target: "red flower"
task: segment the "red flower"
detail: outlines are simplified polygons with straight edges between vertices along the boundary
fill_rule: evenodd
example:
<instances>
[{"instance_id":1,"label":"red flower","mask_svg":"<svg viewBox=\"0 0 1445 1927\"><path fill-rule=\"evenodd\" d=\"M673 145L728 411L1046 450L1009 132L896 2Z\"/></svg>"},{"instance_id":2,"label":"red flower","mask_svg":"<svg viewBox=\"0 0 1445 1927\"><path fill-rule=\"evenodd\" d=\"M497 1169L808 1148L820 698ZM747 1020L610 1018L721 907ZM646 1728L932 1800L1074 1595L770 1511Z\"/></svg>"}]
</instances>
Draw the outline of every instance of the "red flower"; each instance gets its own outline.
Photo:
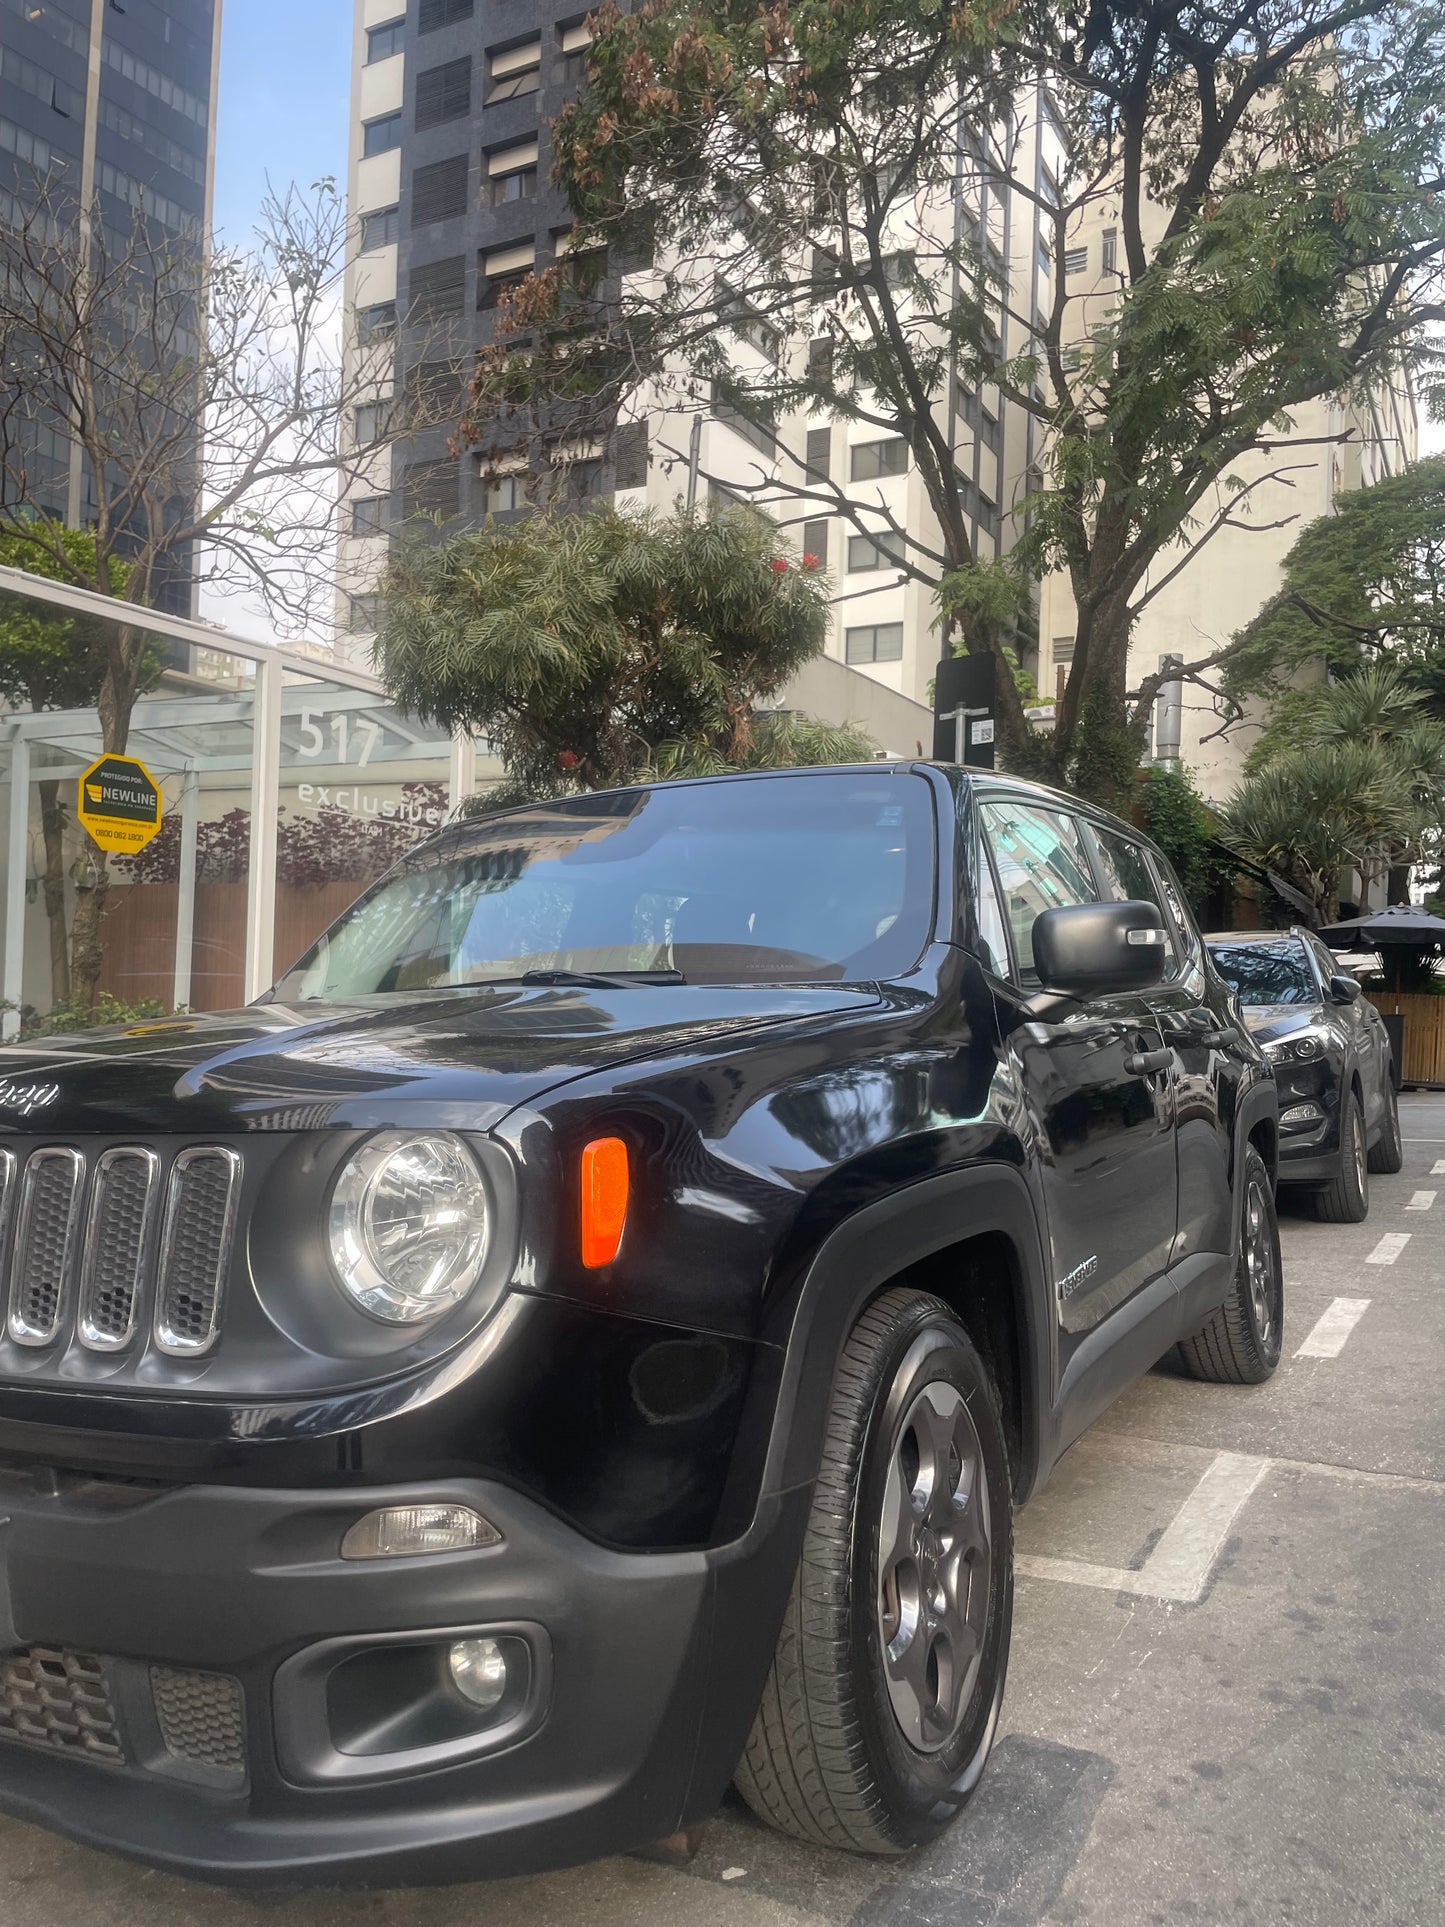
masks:
<instances>
[{"instance_id":1,"label":"red flower","mask_svg":"<svg viewBox=\"0 0 1445 1927\"><path fill-rule=\"evenodd\" d=\"M558 755L558 763L562 769L570 771L577 767L579 759L576 753L570 750L563 750Z\"/></svg>"},{"instance_id":2,"label":"red flower","mask_svg":"<svg viewBox=\"0 0 1445 1927\"><path fill-rule=\"evenodd\" d=\"M782 558L774 558L771 562L771 568L774 573L780 574L786 572L789 566L787 561Z\"/></svg>"},{"instance_id":3,"label":"red flower","mask_svg":"<svg viewBox=\"0 0 1445 1927\"><path fill-rule=\"evenodd\" d=\"M805 552L801 559L801 565L804 570L816 570L820 565L820 558L815 552Z\"/></svg>"}]
</instances>

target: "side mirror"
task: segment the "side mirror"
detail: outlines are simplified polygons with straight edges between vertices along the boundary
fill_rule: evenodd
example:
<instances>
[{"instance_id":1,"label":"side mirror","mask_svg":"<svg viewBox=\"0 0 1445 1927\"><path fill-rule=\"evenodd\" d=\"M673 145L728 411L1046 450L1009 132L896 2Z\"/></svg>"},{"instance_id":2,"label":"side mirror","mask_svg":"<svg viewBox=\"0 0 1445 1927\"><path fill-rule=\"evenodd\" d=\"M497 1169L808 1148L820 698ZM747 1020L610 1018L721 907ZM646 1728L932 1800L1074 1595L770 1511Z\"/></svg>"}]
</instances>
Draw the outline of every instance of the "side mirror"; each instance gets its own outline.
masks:
<instances>
[{"instance_id":1,"label":"side mirror","mask_svg":"<svg viewBox=\"0 0 1445 1927\"><path fill-rule=\"evenodd\" d=\"M1039 914L1032 927L1034 961L1044 989L1079 999L1145 990L1162 980L1167 960L1167 937L1156 905L1138 900L1057 908Z\"/></svg>"},{"instance_id":2,"label":"side mirror","mask_svg":"<svg viewBox=\"0 0 1445 1927\"><path fill-rule=\"evenodd\" d=\"M1361 985L1354 977L1338 972L1329 979L1329 993L1332 1002L1342 1005L1352 1004L1360 1000L1362 993Z\"/></svg>"}]
</instances>

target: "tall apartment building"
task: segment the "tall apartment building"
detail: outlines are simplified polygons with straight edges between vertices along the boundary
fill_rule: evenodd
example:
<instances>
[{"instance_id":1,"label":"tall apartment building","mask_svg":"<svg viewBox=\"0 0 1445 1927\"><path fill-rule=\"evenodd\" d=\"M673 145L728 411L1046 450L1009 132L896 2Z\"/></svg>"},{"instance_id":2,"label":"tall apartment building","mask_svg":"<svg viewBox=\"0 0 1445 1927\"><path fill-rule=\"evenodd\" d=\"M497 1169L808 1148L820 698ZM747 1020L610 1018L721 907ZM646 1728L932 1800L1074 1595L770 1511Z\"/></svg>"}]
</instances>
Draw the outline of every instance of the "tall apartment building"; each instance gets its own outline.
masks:
<instances>
[{"instance_id":1,"label":"tall apartment building","mask_svg":"<svg viewBox=\"0 0 1445 1927\"><path fill-rule=\"evenodd\" d=\"M196 244L198 286L211 219L221 0L11 0L0 0L0 219L16 220L40 192L58 206L96 208L101 222L120 238L129 234L138 209L161 234ZM81 454L59 421L28 422L27 483L36 501L75 527L86 521L88 490ZM177 580L165 601L177 614L190 612L191 585Z\"/></svg>"},{"instance_id":2,"label":"tall apartment building","mask_svg":"<svg viewBox=\"0 0 1445 1927\"><path fill-rule=\"evenodd\" d=\"M566 200L550 185L549 122L586 72L586 12L570 0L356 0L349 188L358 249L347 283L349 353L373 356L378 341L395 341L395 364L377 385L380 405L388 383L452 386L460 411L461 375L489 333L497 297L510 281L558 258L572 227ZM905 446L869 428L800 415L777 423L771 439L723 409L703 419L699 463L702 490L723 497L741 490L780 521L799 552L814 552L828 566L836 597L828 654L908 705L897 711L901 748L928 734L922 710L939 651L931 594L900 576L887 539L888 515L927 541L933 517ZM353 488L340 559L341 621L364 638L371 622L371 594L396 520L419 510L469 525L528 513L525 476L446 457L447 429L439 426L376 453L369 478ZM1039 454L1035 424L994 390L957 388L936 404L969 475L966 504L981 555L1001 553L1020 530L1023 497ZM568 471L567 488L576 499L610 494L620 502L668 508L685 488L693 414L662 395L640 398L629 428ZM1017 192L959 190L899 211L913 231L951 240L957 220L973 221L1008 268L1015 314L1047 308L1050 261L1041 243L1037 201ZM807 462L845 481L852 500L879 504L877 541L793 492ZM1057 141L1042 95L1017 118L1015 176L1044 191ZM767 342L739 338L735 353L740 370L761 361ZM857 679L842 677L837 701L859 714Z\"/></svg>"}]
</instances>

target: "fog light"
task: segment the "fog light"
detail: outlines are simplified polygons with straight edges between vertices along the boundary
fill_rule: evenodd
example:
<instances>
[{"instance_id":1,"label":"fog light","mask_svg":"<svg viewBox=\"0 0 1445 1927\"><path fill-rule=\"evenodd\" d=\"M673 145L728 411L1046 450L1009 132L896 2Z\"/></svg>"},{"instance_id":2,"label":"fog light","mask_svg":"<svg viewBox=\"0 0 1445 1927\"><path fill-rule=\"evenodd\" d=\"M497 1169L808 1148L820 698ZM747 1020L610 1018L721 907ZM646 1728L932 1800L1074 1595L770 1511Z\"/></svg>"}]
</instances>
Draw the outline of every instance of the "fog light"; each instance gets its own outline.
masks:
<instances>
[{"instance_id":1,"label":"fog light","mask_svg":"<svg viewBox=\"0 0 1445 1927\"><path fill-rule=\"evenodd\" d=\"M352 1525L343 1538L341 1552L346 1559L369 1559L423 1555L481 1548L500 1543L501 1535L491 1523L467 1506L440 1504L386 1508L370 1513Z\"/></svg>"},{"instance_id":2,"label":"fog light","mask_svg":"<svg viewBox=\"0 0 1445 1927\"><path fill-rule=\"evenodd\" d=\"M1323 1116L1318 1106L1307 1103L1289 1107L1280 1114L1280 1125L1312 1123L1317 1121Z\"/></svg>"},{"instance_id":3,"label":"fog light","mask_svg":"<svg viewBox=\"0 0 1445 1927\"><path fill-rule=\"evenodd\" d=\"M473 1638L456 1641L450 1647L448 1657L451 1679L460 1694L480 1710L493 1710L502 1700L508 1684L507 1659L499 1643L491 1638Z\"/></svg>"}]
</instances>

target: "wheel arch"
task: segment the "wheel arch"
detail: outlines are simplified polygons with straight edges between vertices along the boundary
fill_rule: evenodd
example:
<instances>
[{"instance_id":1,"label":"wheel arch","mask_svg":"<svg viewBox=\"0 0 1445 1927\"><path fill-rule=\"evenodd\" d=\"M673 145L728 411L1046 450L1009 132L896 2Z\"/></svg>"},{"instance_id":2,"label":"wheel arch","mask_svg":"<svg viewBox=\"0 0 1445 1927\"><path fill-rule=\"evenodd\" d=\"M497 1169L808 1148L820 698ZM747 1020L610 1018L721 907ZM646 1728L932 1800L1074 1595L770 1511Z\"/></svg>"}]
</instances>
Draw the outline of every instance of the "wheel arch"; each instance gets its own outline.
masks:
<instances>
[{"instance_id":1,"label":"wheel arch","mask_svg":"<svg viewBox=\"0 0 1445 1927\"><path fill-rule=\"evenodd\" d=\"M763 1491L783 1491L816 1477L837 1359L859 1315L884 1291L901 1285L932 1293L949 1306L993 1369L1003 1407L1017 1500L1034 1491L1052 1463L1053 1339L1042 1244L1033 1201L1022 1175L1008 1165L972 1166L920 1181L858 1210L835 1228L814 1253L801 1282L784 1341L785 1353L764 1474Z\"/></svg>"}]
</instances>

